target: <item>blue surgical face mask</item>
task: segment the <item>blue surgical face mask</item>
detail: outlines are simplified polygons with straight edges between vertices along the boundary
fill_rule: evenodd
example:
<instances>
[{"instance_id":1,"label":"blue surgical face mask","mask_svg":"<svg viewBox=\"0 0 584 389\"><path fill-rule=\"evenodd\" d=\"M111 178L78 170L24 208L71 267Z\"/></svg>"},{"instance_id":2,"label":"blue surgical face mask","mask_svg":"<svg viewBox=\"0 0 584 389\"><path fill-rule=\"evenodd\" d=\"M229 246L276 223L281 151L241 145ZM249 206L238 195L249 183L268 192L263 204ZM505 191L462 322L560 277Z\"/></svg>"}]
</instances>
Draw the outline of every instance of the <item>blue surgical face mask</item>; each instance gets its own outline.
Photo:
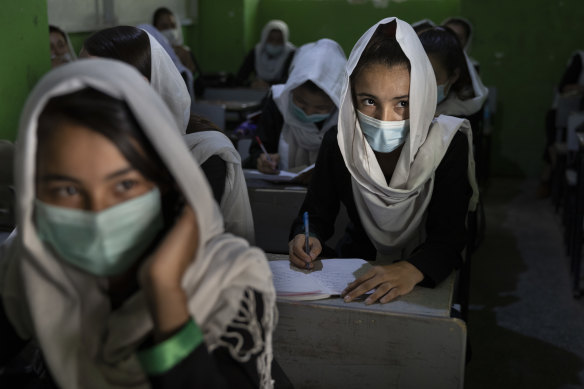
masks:
<instances>
[{"instance_id":1,"label":"blue surgical face mask","mask_svg":"<svg viewBox=\"0 0 584 389\"><path fill-rule=\"evenodd\" d=\"M292 98L290 98L290 110L295 117L300 121L304 123L316 123L320 122L329 118L331 114L331 112L320 114L316 114L308 115L299 107L293 102Z\"/></svg>"},{"instance_id":2,"label":"blue surgical face mask","mask_svg":"<svg viewBox=\"0 0 584 389\"><path fill-rule=\"evenodd\" d=\"M409 119L400 121L382 121L366 115L357 110L358 119L363 133L366 139L373 150L382 153L388 153L396 149L404 143L409 132Z\"/></svg>"},{"instance_id":3,"label":"blue surgical face mask","mask_svg":"<svg viewBox=\"0 0 584 389\"><path fill-rule=\"evenodd\" d=\"M163 227L160 193L156 187L153 191L98 212L93 212L50 205L37 199L35 206L36 226L40 239L50 245L62 260L93 275L100 276L111 276L123 273L143 254Z\"/></svg>"},{"instance_id":4,"label":"blue surgical face mask","mask_svg":"<svg viewBox=\"0 0 584 389\"><path fill-rule=\"evenodd\" d=\"M440 85L437 85L437 104L439 104L444 100L446 99L448 93L446 90L446 88L448 84L444 84Z\"/></svg>"},{"instance_id":5,"label":"blue surgical face mask","mask_svg":"<svg viewBox=\"0 0 584 389\"><path fill-rule=\"evenodd\" d=\"M284 46L282 45L275 45L268 43L266 43L264 47L266 52L269 53L267 54L274 57L279 55L283 52L284 48Z\"/></svg>"}]
</instances>

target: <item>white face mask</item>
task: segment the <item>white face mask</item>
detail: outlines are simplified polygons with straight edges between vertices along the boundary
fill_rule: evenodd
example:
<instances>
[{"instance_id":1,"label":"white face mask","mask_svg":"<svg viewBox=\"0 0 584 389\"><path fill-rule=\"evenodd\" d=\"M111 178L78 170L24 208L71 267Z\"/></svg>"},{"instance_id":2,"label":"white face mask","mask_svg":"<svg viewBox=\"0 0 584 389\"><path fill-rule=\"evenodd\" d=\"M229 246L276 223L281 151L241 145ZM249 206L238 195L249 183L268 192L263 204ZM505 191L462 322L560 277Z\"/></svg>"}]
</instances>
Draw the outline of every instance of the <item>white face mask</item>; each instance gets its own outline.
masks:
<instances>
[{"instance_id":1,"label":"white face mask","mask_svg":"<svg viewBox=\"0 0 584 389\"><path fill-rule=\"evenodd\" d=\"M366 139L373 150L382 153L388 153L396 149L404 143L409 132L409 119L400 121L382 121L369 116L357 111L357 114L361 129Z\"/></svg>"},{"instance_id":2,"label":"white face mask","mask_svg":"<svg viewBox=\"0 0 584 389\"><path fill-rule=\"evenodd\" d=\"M437 104L439 104L446 99L447 96L449 91L449 87L448 84L440 84L442 85L437 85Z\"/></svg>"},{"instance_id":3,"label":"white face mask","mask_svg":"<svg viewBox=\"0 0 584 389\"><path fill-rule=\"evenodd\" d=\"M175 29L168 29L160 31L163 36L168 40L170 44L174 46L178 46L182 45L181 39L180 32L178 28L173 28Z\"/></svg>"}]
</instances>

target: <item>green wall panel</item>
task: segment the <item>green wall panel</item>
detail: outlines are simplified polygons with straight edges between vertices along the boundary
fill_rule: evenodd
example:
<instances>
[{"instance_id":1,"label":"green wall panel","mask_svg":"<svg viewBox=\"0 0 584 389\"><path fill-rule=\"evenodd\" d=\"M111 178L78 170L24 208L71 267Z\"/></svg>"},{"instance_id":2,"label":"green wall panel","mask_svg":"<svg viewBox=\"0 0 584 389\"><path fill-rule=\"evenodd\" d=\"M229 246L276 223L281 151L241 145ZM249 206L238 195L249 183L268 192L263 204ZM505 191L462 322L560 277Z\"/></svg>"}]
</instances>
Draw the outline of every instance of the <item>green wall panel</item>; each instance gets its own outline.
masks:
<instances>
[{"instance_id":1,"label":"green wall panel","mask_svg":"<svg viewBox=\"0 0 584 389\"><path fill-rule=\"evenodd\" d=\"M15 140L18 128L20 114L27 96L37 82L50 67L50 56L46 1L31 0L3 1L0 17L0 23L3 27L0 37L0 45L3 49L3 58L0 64L0 139L6 139Z\"/></svg>"},{"instance_id":2,"label":"green wall panel","mask_svg":"<svg viewBox=\"0 0 584 389\"><path fill-rule=\"evenodd\" d=\"M542 168L542 155L544 144L544 117L551 104L554 87L560 79L571 53L577 48L584 48L582 41L584 34L584 2L580 0L462 0L462 13L475 25L475 34L471 54L481 63L481 75L486 85L494 85L499 89L498 109L492 147L492 173L496 175L537 176Z\"/></svg>"}]
</instances>

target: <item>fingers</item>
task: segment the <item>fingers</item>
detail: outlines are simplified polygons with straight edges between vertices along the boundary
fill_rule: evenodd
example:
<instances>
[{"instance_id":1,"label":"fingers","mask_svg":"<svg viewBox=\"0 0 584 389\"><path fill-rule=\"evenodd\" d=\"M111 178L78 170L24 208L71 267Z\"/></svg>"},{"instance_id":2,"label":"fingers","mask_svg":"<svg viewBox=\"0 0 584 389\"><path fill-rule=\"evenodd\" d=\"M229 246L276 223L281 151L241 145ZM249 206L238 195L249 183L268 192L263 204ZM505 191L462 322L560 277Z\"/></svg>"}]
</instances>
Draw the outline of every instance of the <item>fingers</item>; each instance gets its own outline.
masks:
<instances>
[{"instance_id":1,"label":"fingers","mask_svg":"<svg viewBox=\"0 0 584 389\"><path fill-rule=\"evenodd\" d=\"M302 234L297 234L294 238L289 244L289 248L290 260L294 265L300 268L310 269L313 268L313 264L311 262L316 259L322 250L320 242L317 238L311 237L310 236L309 241L310 253L306 253L305 248L305 236Z\"/></svg>"},{"instance_id":2,"label":"fingers","mask_svg":"<svg viewBox=\"0 0 584 389\"><path fill-rule=\"evenodd\" d=\"M279 154L270 154L271 161L268 159L266 154L261 154L257 161L257 168L260 172L268 174L277 174L278 172L277 166L279 161Z\"/></svg>"}]
</instances>

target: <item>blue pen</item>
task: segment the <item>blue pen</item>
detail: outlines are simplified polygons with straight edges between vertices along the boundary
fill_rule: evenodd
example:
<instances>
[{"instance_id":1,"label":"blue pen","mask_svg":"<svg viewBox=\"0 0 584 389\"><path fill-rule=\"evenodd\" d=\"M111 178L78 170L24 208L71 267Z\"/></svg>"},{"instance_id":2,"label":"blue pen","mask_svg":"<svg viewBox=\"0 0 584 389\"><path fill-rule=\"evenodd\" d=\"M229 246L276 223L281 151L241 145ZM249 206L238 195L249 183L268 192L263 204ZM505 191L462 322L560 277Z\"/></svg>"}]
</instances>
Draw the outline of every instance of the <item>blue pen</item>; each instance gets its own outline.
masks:
<instances>
[{"instance_id":1,"label":"blue pen","mask_svg":"<svg viewBox=\"0 0 584 389\"><path fill-rule=\"evenodd\" d=\"M309 236L309 218L307 210L303 215L305 235L305 251L308 255L310 253ZM310 269L310 263L306 263L306 269Z\"/></svg>"}]
</instances>

